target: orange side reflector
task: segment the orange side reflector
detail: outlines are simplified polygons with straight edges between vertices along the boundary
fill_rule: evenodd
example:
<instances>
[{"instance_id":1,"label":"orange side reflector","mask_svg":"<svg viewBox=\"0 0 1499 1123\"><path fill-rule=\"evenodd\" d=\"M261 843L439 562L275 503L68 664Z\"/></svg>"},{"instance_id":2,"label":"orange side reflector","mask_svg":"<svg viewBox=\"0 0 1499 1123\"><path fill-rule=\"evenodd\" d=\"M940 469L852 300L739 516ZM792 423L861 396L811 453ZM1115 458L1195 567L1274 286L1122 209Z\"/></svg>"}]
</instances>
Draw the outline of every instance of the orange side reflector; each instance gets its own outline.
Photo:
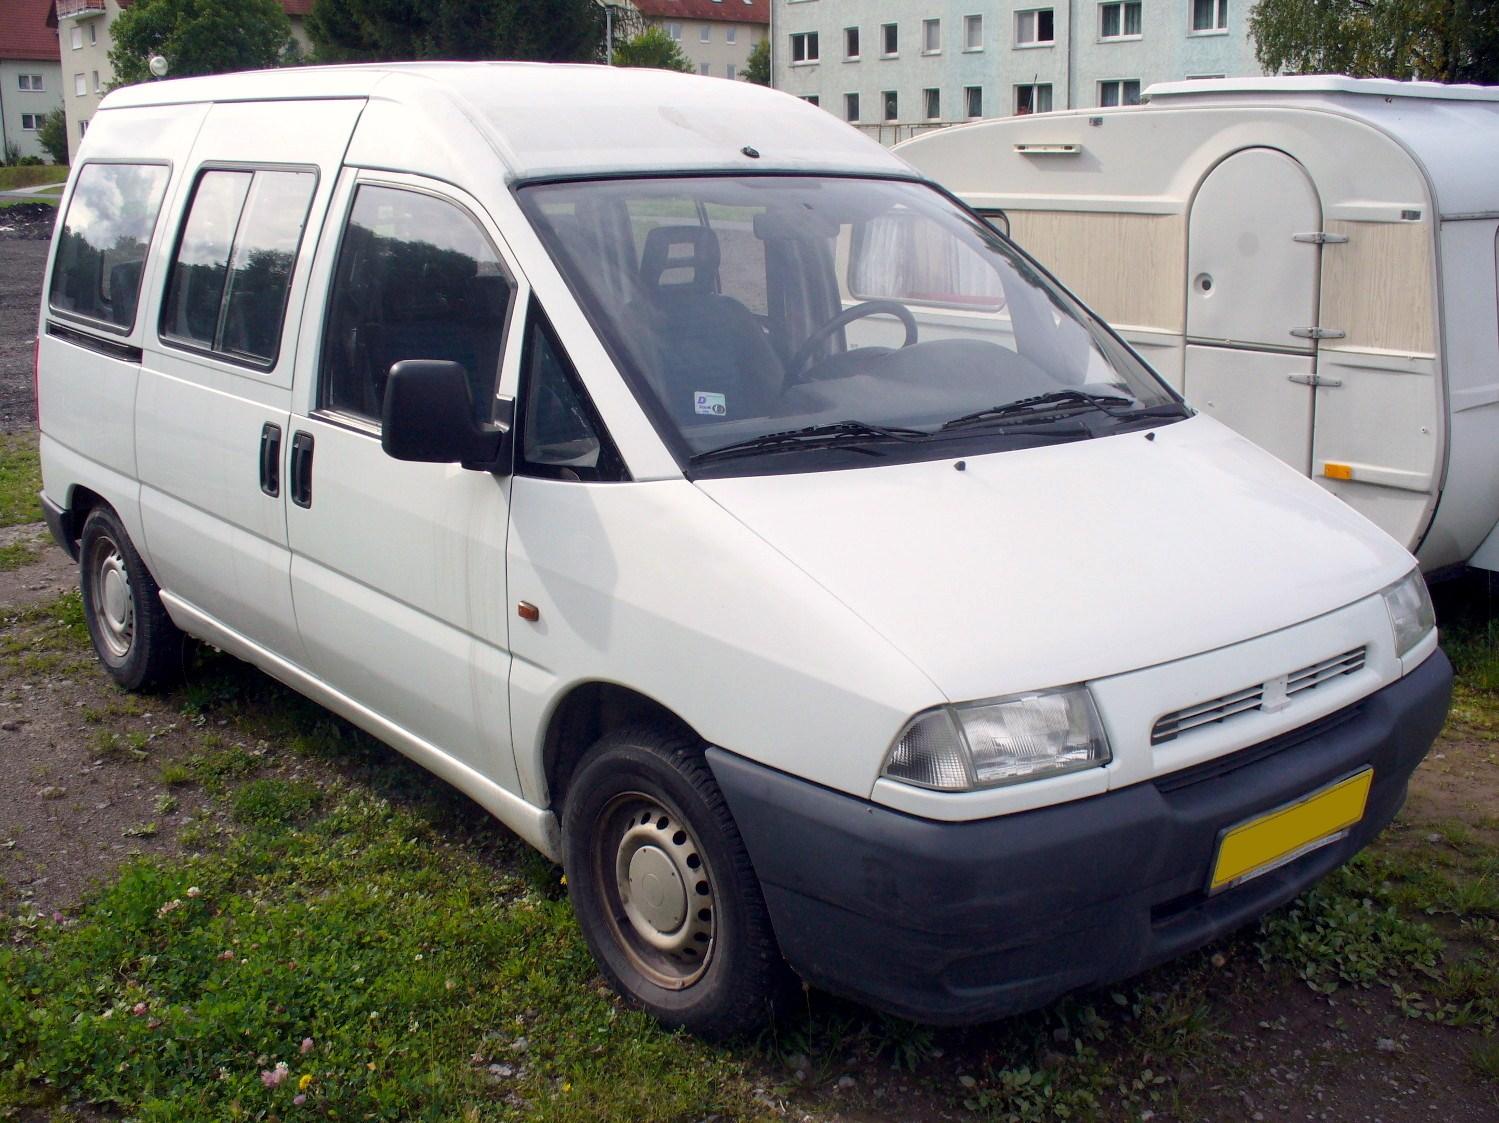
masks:
<instances>
[{"instance_id":1,"label":"orange side reflector","mask_svg":"<svg viewBox=\"0 0 1499 1123\"><path fill-rule=\"evenodd\" d=\"M1350 465L1341 463L1329 462L1324 462L1323 469L1324 476L1331 479L1344 480L1351 480L1353 476L1353 471Z\"/></svg>"}]
</instances>

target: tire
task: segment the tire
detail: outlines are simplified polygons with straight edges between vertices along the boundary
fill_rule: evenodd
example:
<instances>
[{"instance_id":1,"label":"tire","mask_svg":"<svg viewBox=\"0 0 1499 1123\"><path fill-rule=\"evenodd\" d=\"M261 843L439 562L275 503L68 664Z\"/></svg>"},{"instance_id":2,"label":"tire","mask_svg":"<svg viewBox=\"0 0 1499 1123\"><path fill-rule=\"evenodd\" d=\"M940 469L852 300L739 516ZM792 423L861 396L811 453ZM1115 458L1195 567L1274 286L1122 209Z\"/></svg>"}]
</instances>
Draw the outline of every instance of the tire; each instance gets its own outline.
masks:
<instances>
[{"instance_id":1,"label":"tire","mask_svg":"<svg viewBox=\"0 0 1499 1123\"><path fill-rule=\"evenodd\" d=\"M568 788L562 826L564 863L571 900L592 953L614 988L670 1028L683 1028L706 1039L720 1040L764 1029L788 995L792 976L781 957L758 882L738 830L702 756L702 745L689 738L646 727L621 730L605 736L592 748Z\"/></svg>"},{"instance_id":2,"label":"tire","mask_svg":"<svg viewBox=\"0 0 1499 1123\"><path fill-rule=\"evenodd\" d=\"M98 506L87 517L79 540L80 585L85 619L95 651L111 677L123 688L134 691L159 686L181 676L186 639L170 619L160 601L159 588L134 547L114 510Z\"/></svg>"}]
</instances>

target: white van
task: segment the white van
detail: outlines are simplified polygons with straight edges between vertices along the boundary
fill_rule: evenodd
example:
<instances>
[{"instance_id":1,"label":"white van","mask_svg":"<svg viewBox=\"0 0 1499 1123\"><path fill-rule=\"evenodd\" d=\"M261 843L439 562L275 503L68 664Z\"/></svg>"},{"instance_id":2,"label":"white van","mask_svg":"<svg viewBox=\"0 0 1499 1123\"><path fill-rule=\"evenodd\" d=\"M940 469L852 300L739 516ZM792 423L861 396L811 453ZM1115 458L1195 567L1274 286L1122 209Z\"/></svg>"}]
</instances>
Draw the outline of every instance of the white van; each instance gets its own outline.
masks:
<instances>
[{"instance_id":1,"label":"white van","mask_svg":"<svg viewBox=\"0 0 1499 1123\"><path fill-rule=\"evenodd\" d=\"M995 1017L1146 968L1257 917L1346 860L1391 819L1446 713L1451 675L1413 557L1364 518L1218 422L1192 412L1118 337L987 225L872 142L797 99L742 83L594 67L439 64L294 70L137 85L110 94L93 120L64 197L40 324L38 371L45 502L54 533L79 557L85 612L100 659L125 688L157 683L178 667L183 632L244 658L421 762L564 867L582 930L613 985L667 1023L718 1036L759 1025L791 975L912 1018L953 1024Z\"/></svg>"},{"instance_id":2,"label":"white van","mask_svg":"<svg viewBox=\"0 0 1499 1123\"><path fill-rule=\"evenodd\" d=\"M1101 315L1195 407L1240 432L1343 499L1412 550L1428 573L1466 564L1499 571L1499 88L1311 76L1191 81L1150 86L1145 105L1001 119L928 133L898 148L898 154L980 211L1004 212L1012 237Z\"/></svg>"}]
</instances>

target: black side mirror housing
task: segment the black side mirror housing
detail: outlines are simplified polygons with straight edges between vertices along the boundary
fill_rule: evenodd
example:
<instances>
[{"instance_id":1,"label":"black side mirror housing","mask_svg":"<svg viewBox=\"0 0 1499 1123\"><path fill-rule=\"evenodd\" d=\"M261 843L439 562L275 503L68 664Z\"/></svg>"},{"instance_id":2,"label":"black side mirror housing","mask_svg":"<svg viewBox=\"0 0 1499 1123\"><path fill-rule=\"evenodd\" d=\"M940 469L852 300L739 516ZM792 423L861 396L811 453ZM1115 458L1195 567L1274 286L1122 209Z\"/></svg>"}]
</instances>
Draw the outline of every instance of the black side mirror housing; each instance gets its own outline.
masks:
<instances>
[{"instance_id":1,"label":"black side mirror housing","mask_svg":"<svg viewBox=\"0 0 1499 1123\"><path fill-rule=\"evenodd\" d=\"M439 463L459 463L466 469L494 472L508 468L510 424L475 422L472 398L467 372L461 363L439 360L403 360L390 367L382 407L382 447L387 455L400 460Z\"/></svg>"}]
</instances>

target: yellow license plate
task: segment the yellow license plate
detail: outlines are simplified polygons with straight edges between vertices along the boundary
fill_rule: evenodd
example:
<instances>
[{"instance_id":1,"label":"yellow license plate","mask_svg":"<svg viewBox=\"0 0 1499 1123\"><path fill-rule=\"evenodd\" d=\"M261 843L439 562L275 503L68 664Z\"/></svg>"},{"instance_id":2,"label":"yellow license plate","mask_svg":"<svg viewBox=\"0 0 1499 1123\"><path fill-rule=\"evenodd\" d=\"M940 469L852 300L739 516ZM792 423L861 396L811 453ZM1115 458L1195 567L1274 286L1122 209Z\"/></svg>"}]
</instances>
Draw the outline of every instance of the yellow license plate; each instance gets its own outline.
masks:
<instances>
[{"instance_id":1,"label":"yellow license plate","mask_svg":"<svg viewBox=\"0 0 1499 1123\"><path fill-rule=\"evenodd\" d=\"M1222 836L1208 889L1214 894L1285 864L1306 853L1341 839L1363 817L1373 777L1373 770L1368 768L1282 807L1228 829Z\"/></svg>"}]
</instances>

